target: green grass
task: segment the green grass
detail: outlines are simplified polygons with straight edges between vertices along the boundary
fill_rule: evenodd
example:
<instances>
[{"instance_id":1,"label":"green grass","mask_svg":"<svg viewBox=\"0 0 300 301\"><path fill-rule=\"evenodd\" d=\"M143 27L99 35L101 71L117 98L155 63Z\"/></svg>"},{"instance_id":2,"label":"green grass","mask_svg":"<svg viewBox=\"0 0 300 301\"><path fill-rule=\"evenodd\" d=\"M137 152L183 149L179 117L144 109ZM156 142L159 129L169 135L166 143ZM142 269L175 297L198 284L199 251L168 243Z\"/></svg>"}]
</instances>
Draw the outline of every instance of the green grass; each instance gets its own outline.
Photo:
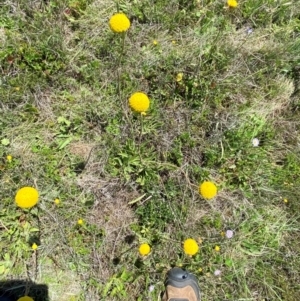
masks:
<instances>
[{"instance_id":1,"label":"green grass","mask_svg":"<svg viewBox=\"0 0 300 301\"><path fill-rule=\"evenodd\" d=\"M299 186L300 182L299 129L300 5L297 1L241 1L236 9L229 9L224 1L110 1L88 0L13 1L7 0L0 7L0 142L0 179L2 195L0 209L0 279L30 280L48 286L50 300L158 300L166 273L171 267L181 266L195 273L199 280L203 301L218 300L271 300L294 301L299 300L300 254ZM17 208L14 202L15 191L24 186L35 186L41 195L38 206L28 210ZM146 117L133 113L128 106L128 99L135 91L144 91L152 103ZM131 20L131 26L124 38L112 32L108 25L109 17L119 10L125 12ZM199 196L198 185L205 180L212 180L218 187L218 195L210 202ZM188 237L196 239L201 247L199 253L192 258L185 256L181 244ZM152 253L144 259L138 255L138 246L145 242L151 245ZM13 290L18 297L25 293L25 287L16 284ZM47 297L29 290L36 301ZM228 228L235 232L232 239L223 236ZM258 148L252 145L252 138L259 138ZM39 245L37 252L30 249L33 242ZM177 73L183 73L182 80L176 81ZM82 226L77 224L78 219L85 220ZM213 275L216 270L222 271L220 276ZM53 203L56 198L60 199L60 205ZM220 246L219 253L214 250L216 245ZM154 291L149 291L149 285L154 285Z\"/></svg>"}]
</instances>

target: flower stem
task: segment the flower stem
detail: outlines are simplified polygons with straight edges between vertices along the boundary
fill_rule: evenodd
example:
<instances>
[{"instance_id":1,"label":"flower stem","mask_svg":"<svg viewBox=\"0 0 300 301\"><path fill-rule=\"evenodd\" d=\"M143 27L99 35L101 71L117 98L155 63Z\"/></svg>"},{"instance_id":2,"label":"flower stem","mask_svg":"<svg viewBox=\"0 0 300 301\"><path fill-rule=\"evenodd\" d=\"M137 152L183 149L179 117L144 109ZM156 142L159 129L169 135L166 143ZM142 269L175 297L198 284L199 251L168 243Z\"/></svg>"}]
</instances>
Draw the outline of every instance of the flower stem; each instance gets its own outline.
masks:
<instances>
[{"instance_id":1,"label":"flower stem","mask_svg":"<svg viewBox=\"0 0 300 301\"><path fill-rule=\"evenodd\" d=\"M123 32L122 35L122 40L121 55L120 55L121 57L124 53L125 45L126 32Z\"/></svg>"},{"instance_id":2,"label":"flower stem","mask_svg":"<svg viewBox=\"0 0 300 301\"><path fill-rule=\"evenodd\" d=\"M143 127L144 129L143 122L143 117L144 117L141 113L140 115L140 121L141 127L140 131L139 140L138 148L140 159L142 160L140 151L141 145L141 141L143 133Z\"/></svg>"}]
</instances>

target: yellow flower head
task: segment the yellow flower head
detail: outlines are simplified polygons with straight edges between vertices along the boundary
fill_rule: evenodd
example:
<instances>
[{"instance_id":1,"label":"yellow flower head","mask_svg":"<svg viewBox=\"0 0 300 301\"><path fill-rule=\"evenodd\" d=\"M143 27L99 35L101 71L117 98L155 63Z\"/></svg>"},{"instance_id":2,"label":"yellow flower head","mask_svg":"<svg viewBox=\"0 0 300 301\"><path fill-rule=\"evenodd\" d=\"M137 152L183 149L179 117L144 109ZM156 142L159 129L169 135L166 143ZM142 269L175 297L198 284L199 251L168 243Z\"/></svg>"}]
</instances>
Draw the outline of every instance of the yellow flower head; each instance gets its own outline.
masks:
<instances>
[{"instance_id":1,"label":"yellow flower head","mask_svg":"<svg viewBox=\"0 0 300 301\"><path fill-rule=\"evenodd\" d=\"M83 219L78 219L77 224L79 225L83 225L84 222Z\"/></svg>"},{"instance_id":2,"label":"yellow flower head","mask_svg":"<svg viewBox=\"0 0 300 301\"><path fill-rule=\"evenodd\" d=\"M157 40L153 40L153 44L154 46L158 45L158 41Z\"/></svg>"},{"instance_id":3,"label":"yellow flower head","mask_svg":"<svg viewBox=\"0 0 300 301\"><path fill-rule=\"evenodd\" d=\"M183 77L183 73L178 73L176 77L176 81L179 82L181 81Z\"/></svg>"},{"instance_id":4,"label":"yellow flower head","mask_svg":"<svg viewBox=\"0 0 300 301\"><path fill-rule=\"evenodd\" d=\"M198 252L199 248L198 244L197 244L196 240L189 238L184 241L184 247L183 245L184 251L186 254L191 256L196 254Z\"/></svg>"},{"instance_id":5,"label":"yellow flower head","mask_svg":"<svg viewBox=\"0 0 300 301\"><path fill-rule=\"evenodd\" d=\"M38 247L39 246L35 243L33 243L31 248L33 249L31 250L36 250Z\"/></svg>"},{"instance_id":6,"label":"yellow flower head","mask_svg":"<svg viewBox=\"0 0 300 301\"><path fill-rule=\"evenodd\" d=\"M220 246L216 245L214 248L215 251L218 252L220 251Z\"/></svg>"},{"instance_id":7,"label":"yellow flower head","mask_svg":"<svg viewBox=\"0 0 300 301\"><path fill-rule=\"evenodd\" d=\"M208 181L206 181L201 184L200 184L199 188L199 192L202 196L203 198L207 199L211 199L215 197L217 193L217 189L216 185L212 182Z\"/></svg>"},{"instance_id":8,"label":"yellow flower head","mask_svg":"<svg viewBox=\"0 0 300 301\"><path fill-rule=\"evenodd\" d=\"M283 202L286 203L288 203L288 199L284 198Z\"/></svg>"},{"instance_id":9,"label":"yellow flower head","mask_svg":"<svg viewBox=\"0 0 300 301\"><path fill-rule=\"evenodd\" d=\"M145 256L149 254L151 250L150 246L146 243L142 244L141 244L139 248L139 251L140 255Z\"/></svg>"},{"instance_id":10,"label":"yellow flower head","mask_svg":"<svg viewBox=\"0 0 300 301\"><path fill-rule=\"evenodd\" d=\"M16 205L22 208L30 208L36 205L38 201L39 195L38 191L34 188L32 187L23 187L17 191L15 198Z\"/></svg>"},{"instance_id":11,"label":"yellow flower head","mask_svg":"<svg viewBox=\"0 0 300 301\"><path fill-rule=\"evenodd\" d=\"M9 163L11 163L12 160L12 156L11 155L7 155L7 157L6 158Z\"/></svg>"},{"instance_id":12,"label":"yellow flower head","mask_svg":"<svg viewBox=\"0 0 300 301\"><path fill-rule=\"evenodd\" d=\"M238 6L238 2L235 0L228 0L227 3L227 5L231 8L236 8Z\"/></svg>"},{"instance_id":13,"label":"yellow flower head","mask_svg":"<svg viewBox=\"0 0 300 301\"><path fill-rule=\"evenodd\" d=\"M24 296L20 298L16 301L34 301L31 297L27 296Z\"/></svg>"},{"instance_id":14,"label":"yellow flower head","mask_svg":"<svg viewBox=\"0 0 300 301\"><path fill-rule=\"evenodd\" d=\"M119 33L124 32L128 30L130 26L130 21L127 16L123 13L116 13L111 17L109 21L109 25L112 31Z\"/></svg>"},{"instance_id":15,"label":"yellow flower head","mask_svg":"<svg viewBox=\"0 0 300 301\"><path fill-rule=\"evenodd\" d=\"M133 94L132 94L130 98L129 99L129 105L133 111L134 110L135 112L139 112L141 113L147 111L150 105L150 101L147 95L141 92L137 92Z\"/></svg>"},{"instance_id":16,"label":"yellow flower head","mask_svg":"<svg viewBox=\"0 0 300 301\"><path fill-rule=\"evenodd\" d=\"M54 201L55 204L58 205L60 204L60 201L57 197Z\"/></svg>"}]
</instances>

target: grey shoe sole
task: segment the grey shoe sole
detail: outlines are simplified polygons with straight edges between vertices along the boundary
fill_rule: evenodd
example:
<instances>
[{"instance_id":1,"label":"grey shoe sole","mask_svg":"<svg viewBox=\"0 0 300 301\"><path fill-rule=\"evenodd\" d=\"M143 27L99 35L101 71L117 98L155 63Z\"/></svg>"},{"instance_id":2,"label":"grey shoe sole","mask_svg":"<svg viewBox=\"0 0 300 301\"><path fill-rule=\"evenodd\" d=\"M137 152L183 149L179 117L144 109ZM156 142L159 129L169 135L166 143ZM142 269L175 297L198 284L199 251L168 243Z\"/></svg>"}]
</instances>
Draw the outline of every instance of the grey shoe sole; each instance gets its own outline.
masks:
<instances>
[{"instance_id":1,"label":"grey shoe sole","mask_svg":"<svg viewBox=\"0 0 300 301\"><path fill-rule=\"evenodd\" d=\"M167 277L165 282L165 286L169 285L174 287L181 288L188 286L188 285L192 287L195 292L198 301L200 301L201 300L200 295L200 289L197 278L192 274L177 267L175 267L168 272ZM177 299L176 301L181 301L181 300Z\"/></svg>"}]
</instances>

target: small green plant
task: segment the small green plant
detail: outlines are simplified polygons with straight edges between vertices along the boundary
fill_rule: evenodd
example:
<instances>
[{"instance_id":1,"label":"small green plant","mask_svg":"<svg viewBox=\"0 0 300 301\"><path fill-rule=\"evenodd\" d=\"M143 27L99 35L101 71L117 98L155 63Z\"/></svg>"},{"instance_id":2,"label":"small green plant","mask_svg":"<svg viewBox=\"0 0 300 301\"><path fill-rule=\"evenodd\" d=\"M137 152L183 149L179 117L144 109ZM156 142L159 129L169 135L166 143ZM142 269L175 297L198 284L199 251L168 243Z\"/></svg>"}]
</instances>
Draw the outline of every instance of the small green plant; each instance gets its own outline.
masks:
<instances>
[{"instance_id":1,"label":"small green plant","mask_svg":"<svg viewBox=\"0 0 300 301\"><path fill-rule=\"evenodd\" d=\"M9 213L9 218L5 218L5 221L1 223L5 230L1 235L1 241L10 241L11 244L1 246L3 252L2 253L0 259L0 271L2 276L6 276L13 272L13 267L19 267L19 265L23 263L20 261L29 259L33 251L31 247L35 243L40 243L39 238L39 229L34 224L34 218L31 218L37 213L36 209L32 209L31 213L22 212L15 208L13 209L3 209L0 213L0 217L1 219ZM6 200L5 199L6 203L10 200Z\"/></svg>"},{"instance_id":2,"label":"small green plant","mask_svg":"<svg viewBox=\"0 0 300 301\"><path fill-rule=\"evenodd\" d=\"M109 165L109 170L113 176L122 176L127 183L130 179L134 181L138 184L142 186L148 186L152 183L157 181L159 177L159 172L164 166L157 161L154 148L153 147L147 148L147 144L137 146L134 142L129 140L126 143L122 150L113 157L110 158Z\"/></svg>"},{"instance_id":3,"label":"small green plant","mask_svg":"<svg viewBox=\"0 0 300 301\"><path fill-rule=\"evenodd\" d=\"M111 297L116 297L123 298L128 296L126 289L126 286L131 283L134 279L134 277L132 273L124 269L124 270L117 274L112 276L109 280L105 285L103 291L100 295L104 298Z\"/></svg>"}]
</instances>

